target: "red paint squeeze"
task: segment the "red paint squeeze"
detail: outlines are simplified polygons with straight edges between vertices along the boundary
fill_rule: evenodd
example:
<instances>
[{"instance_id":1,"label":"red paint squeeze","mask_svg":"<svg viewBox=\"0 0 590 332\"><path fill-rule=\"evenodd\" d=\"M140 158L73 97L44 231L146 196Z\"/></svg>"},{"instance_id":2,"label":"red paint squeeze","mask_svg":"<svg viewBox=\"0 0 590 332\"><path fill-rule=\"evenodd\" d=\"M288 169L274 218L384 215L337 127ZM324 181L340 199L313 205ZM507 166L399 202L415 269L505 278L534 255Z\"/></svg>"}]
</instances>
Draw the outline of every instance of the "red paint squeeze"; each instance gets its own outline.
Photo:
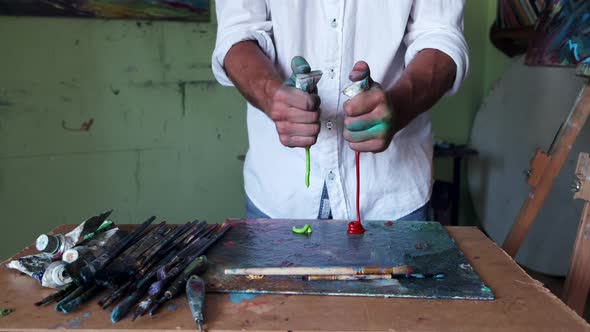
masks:
<instances>
[{"instance_id":1,"label":"red paint squeeze","mask_svg":"<svg viewBox=\"0 0 590 332\"><path fill-rule=\"evenodd\" d=\"M386 226L392 226L393 225L393 221L388 221L383 224Z\"/></svg>"},{"instance_id":2,"label":"red paint squeeze","mask_svg":"<svg viewBox=\"0 0 590 332\"><path fill-rule=\"evenodd\" d=\"M347 230L348 234L364 234L365 230L361 223L360 202L360 152L356 151L356 178L357 182L356 195L356 204L357 220L355 221L349 222Z\"/></svg>"}]
</instances>

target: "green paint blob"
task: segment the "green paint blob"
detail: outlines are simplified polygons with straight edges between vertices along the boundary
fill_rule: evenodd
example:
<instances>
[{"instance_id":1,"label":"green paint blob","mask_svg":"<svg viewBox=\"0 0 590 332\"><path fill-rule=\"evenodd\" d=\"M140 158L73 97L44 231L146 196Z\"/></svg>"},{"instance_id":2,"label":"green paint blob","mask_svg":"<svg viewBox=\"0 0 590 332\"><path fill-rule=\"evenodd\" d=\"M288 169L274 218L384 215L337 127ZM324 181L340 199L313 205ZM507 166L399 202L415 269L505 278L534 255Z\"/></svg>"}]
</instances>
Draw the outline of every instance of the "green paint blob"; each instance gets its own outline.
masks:
<instances>
[{"instance_id":1,"label":"green paint blob","mask_svg":"<svg viewBox=\"0 0 590 332\"><path fill-rule=\"evenodd\" d=\"M294 225L292 229L293 233L298 234L304 234L308 235L312 233L312 228L309 224L305 224L303 227L299 228L295 226Z\"/></svg>"},{"instance_id":2,"label":"green paint blob","mask_svg":"<svg viewBox=\"0 0 590 332\"><path fill-rule=\"evenodd\" d=\"M0 311L0 317L3 317L8 315L12 313L13 311L14 313L14 309L3 309L1 310Z\"/></svg>"}]
</instances>

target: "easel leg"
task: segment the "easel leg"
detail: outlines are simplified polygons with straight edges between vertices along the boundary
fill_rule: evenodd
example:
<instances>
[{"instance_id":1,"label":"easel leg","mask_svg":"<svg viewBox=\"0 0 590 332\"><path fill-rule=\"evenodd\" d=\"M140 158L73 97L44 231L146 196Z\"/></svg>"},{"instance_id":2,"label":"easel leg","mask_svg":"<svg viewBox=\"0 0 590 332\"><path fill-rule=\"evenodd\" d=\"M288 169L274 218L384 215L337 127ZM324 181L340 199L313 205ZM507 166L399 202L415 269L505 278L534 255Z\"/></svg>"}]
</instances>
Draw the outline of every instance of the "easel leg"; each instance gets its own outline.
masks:
<instances>
[{"instance_id":1,"label":"easel leg","mask_svg":"<svg viewBox=\"0 0 590 332\"><path fill-rule=\"evenodd\" d=\"M584 207L577 234L570 269L567 276L562 298L566 304L581 316L583 315L587 297L590 286L590 203L586 202Z\"/></svg>"},{"instance_id":2,"label":"easel leg","mask_svg":"<svg viewBox=\"0 0 590 332\"><path fill-rule=\"evenodd\" d=\"M548 164L540 171L543 173L533 176L539 180L532 187L523 205L520 210L515 222L503 245L503 249L512 257L516 256L532 224L550 191L555 178L559 173L580 131L583 127L590 113L590 85L587 83L582 90L574 106L567 119L560 129L555 141L554 141L548 154Z\"/></svg>"}]
</instances>

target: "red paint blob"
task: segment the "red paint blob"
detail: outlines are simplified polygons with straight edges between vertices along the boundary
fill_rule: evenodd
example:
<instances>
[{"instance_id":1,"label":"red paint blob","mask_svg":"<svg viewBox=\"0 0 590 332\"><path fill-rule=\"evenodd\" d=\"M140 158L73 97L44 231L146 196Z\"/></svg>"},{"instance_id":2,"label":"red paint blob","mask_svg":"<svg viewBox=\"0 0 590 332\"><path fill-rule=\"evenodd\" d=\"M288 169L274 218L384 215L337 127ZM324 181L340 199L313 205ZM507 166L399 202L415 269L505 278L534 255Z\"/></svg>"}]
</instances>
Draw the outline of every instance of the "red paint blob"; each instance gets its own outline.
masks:
<instances>
[{"instance_id":1,"label":"red paint blob","mask_svg":"<svg viewBox=\"0 0 590 332\"><path fill-rule=\"evenodd\" d=\"M365 231L364 227L362 226L361 222L357 221L351 221L353 222L349 222L348 225L347 233L352 234L363 234Z\"/></svg>"},{"instance_id":2,"label":"red paint blob","mask_svg":"<svg viewBox=\"0 0 590 332\"><path fill-rule=\"evenodd\" d=\"M361 223L360 202L360 152L356 151L356 178L357 182L356 193L356 204L357 220L349 223L347 231L348 234L361 234L365 232L365 230Z\"/></svg>"},{"instance_id":3,"label":"red paint blob","mask_svg":"<svg viewBox=\"0 0 590 332\"><path fill-rule=\"evenodd\" d=\"M232 241L226 241L222 244L227 247L232 247L234 244L234 242Z\"/></svg>"},{"instance_id":4,"label":"red paint blob","mask_svg":"<svg viewBox=\"0 0 590 332\"><path fill-rule=\"evenodd\" d=\"M393 224L393 222L392 221L388 221L383 224L386 226L392 226Z\"/></svg>"}]
</instances>

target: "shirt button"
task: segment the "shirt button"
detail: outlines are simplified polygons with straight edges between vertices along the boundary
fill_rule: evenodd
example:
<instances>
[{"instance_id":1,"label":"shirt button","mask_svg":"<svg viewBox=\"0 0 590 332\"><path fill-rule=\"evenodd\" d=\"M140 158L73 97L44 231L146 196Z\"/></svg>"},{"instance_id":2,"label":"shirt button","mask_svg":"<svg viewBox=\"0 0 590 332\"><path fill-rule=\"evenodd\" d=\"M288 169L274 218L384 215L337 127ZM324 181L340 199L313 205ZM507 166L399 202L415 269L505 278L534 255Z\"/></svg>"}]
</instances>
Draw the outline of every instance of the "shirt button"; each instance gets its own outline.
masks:
<instances>
[{"instance_id":1,"label":"shirt button","mask_svg":"<svg viewBox=\"0 0 590 332\"><path fill-rule=\"evenodd\" d=\"M338 25L338 24L335 18L334 18L331 23L332 24L330 24L332 28L336 28Z\"/></svg>"},{"instance_id":2,"label":"shirt button","mask_svg":"<svg viewBox=\"0 0 590 332\"><path fill-rule=\"evenodd\" d=\"M328 179L331 181L333 181L335 179L335 175L331 170L328 175Z\"/></svg>"},{"instance_id":3,"label":"shirt button","mask_svg":"<svg viewBox=\"0 0 590 332\"><path fill-rule=\"evenodd\" d=\"M327 121L326 123L326 127L329 131L330 130L333 128L333 124L331 120L329 121Z\"/></svg>"},{"instance_id":4,"label":"shirt button","mask_svg":"<svg viewBox=\"0 0 590 332\"><path fill-rule=\"evenodd\" d=\"M335 72L334 68L330 68L329 75L331 79L334 79L335 77Z\"/></svg>"}]
</instances>

